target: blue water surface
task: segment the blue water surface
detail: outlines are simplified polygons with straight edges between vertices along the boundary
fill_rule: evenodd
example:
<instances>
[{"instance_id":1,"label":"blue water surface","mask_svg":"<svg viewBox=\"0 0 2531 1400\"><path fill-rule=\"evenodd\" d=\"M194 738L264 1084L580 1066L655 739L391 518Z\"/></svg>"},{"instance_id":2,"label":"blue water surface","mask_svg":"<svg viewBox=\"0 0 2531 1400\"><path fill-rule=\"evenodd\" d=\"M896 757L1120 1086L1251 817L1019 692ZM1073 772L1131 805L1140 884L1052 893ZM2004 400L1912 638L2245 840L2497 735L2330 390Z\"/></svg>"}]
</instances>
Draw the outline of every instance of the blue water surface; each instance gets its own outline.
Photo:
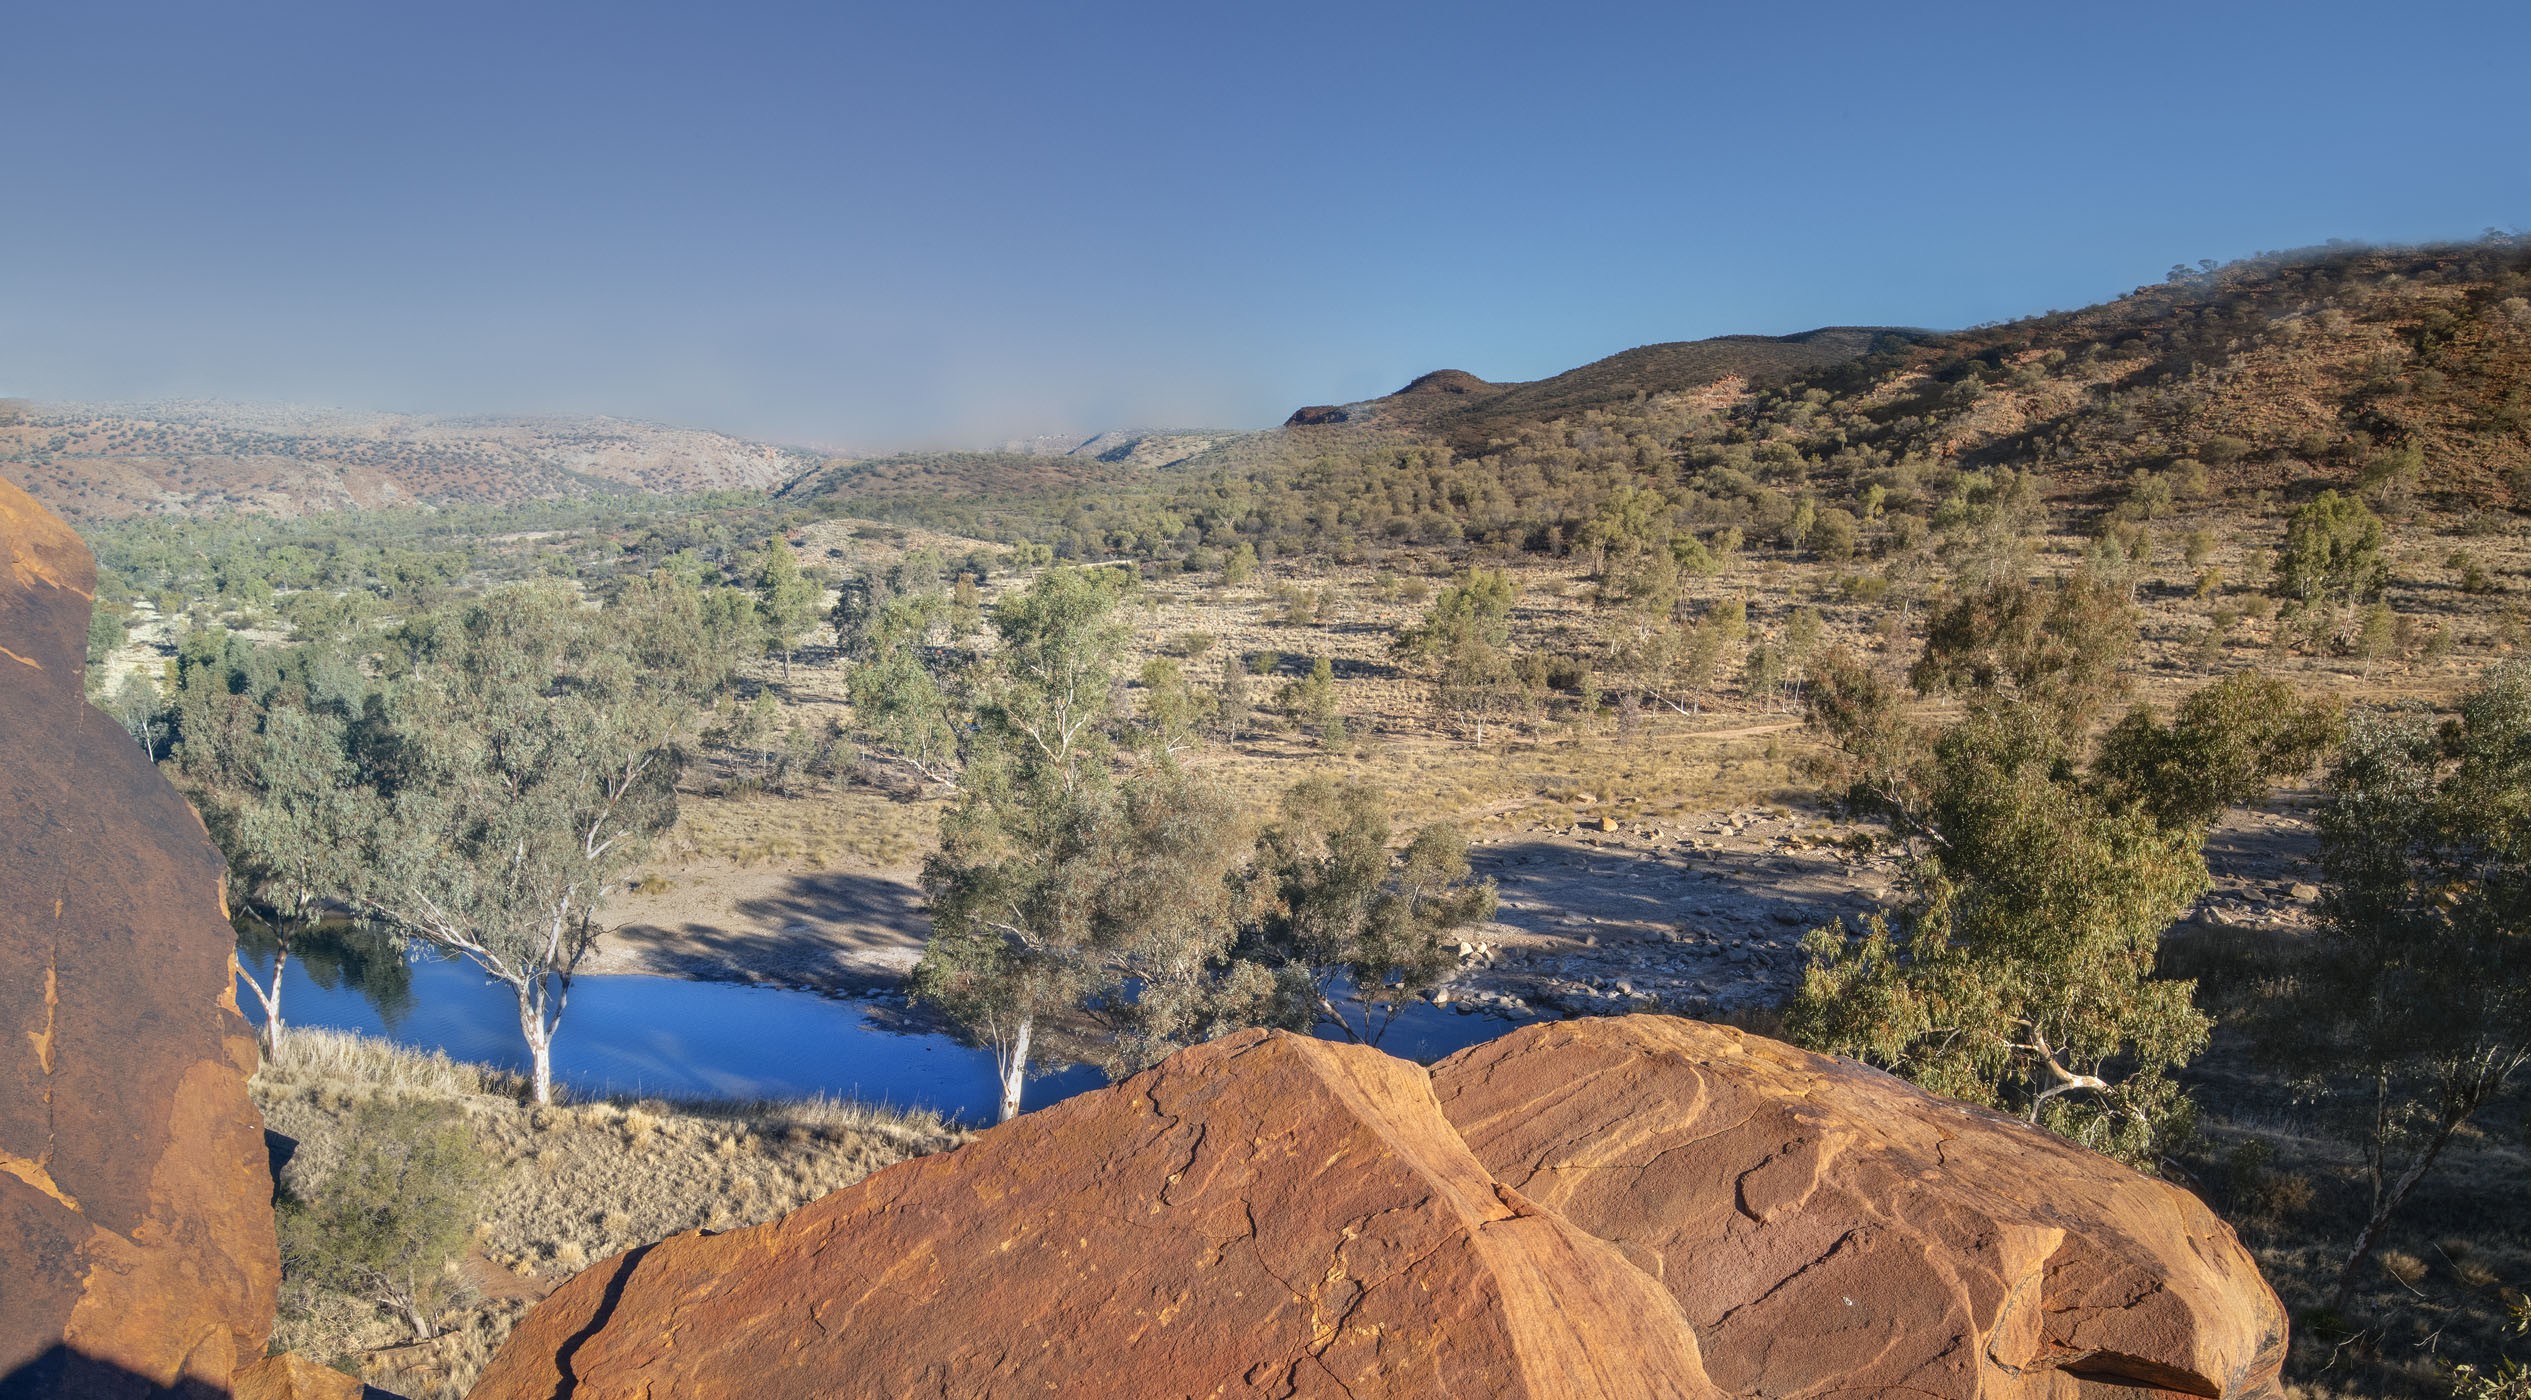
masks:
<instances>
[{"instance_id":1,"label":"blue water surface","mask_svg":"<svg viewBox=\"0 0 2531 1400\"><path fill-rule=\"evenodd\" d=\"M990 1053L937 1033L908 1032L886 1024L893 1008L867 999L831 997L809 991L627 974L578 977L553 1048L557 1080L581 1092L664 1097L787 1098L820 1095L934 1110L969 1123L990 1121L999 1099ZM287 1024L353 1031L459 1059L524 1071L528 1064L513 997L464 961L423 957L410 963L408 986L382 997L344 978L315 979L298 959L287 969L282 1010ZM1427 1061L1511 1030L1510 1021L1417 1005L1402 1013L1382 1041L1390 1052ZM1030 1079L1024 1102L1039 1107L1106 1082L1095 1068L1069 1067ZM252 1016L261 1012L249 996L241 1001ZM269 974L269 959L260 959L256 974Z\"/></svg>"}]
</instances>

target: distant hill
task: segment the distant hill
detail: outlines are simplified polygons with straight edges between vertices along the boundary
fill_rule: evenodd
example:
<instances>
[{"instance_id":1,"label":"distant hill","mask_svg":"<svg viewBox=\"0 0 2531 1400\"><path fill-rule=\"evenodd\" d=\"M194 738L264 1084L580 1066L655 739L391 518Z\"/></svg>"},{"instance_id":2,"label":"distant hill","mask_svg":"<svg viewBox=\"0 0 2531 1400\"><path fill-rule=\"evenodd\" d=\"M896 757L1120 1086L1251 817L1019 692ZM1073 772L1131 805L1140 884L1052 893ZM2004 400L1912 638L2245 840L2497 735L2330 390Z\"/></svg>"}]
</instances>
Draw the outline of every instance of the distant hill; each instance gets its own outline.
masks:
<instances>
[{"instance_id":1,"label":"distant hill","mask_svg":"<svg viewBox=\"0 0 2531 1400\"><path fill-rule=\"evenodd\" d=\"M1781 441L1840 476L1869 476L1869 463L1938 462L2037 469L2070 498L2126 491L2136 470L2205 466L2223 494L2281 493L2289 499L2331 485L2434 496L2453 509L2531 505L2531 239L2503 238L2467 244L2382 248L2339 246L2264 254L2225 265L2189 269L2105 303L1934 337L1811 371L1742 406L1735 421L1743 438Z\"/></svg>"},{"instance_id":2,"label":"distant hill","mask_svg":"<svg viewBox=\"0 0 2531 1400\"><path fill-rule=\"evenodd\" d=\"M1830 327L1788 336L1733 335L1636 347L1546 379L1522 383L1492 383L1463 370L1445 369L1425 374L1389 396L1352 404L1307 406L1292 413L1285 427L1357 426L1442 436L1463 450L1478 448L1510 426L1554 420L1655 395L1685 393L1735 379L1754 387L1927 339L1930 332L1886 327Z\"/></svg>"},{"instance_id":3,"label":"distant hill","mask_svg":"<svg viewBox=\"0 0 2531 1400\"><path fill-rule=\"evenodd\" d=\"M2499 237L2477 243L2405 248L2327 246L2191 268L2106 303L1954 332L1840 326L1788 337L1733 336L1639 347L1530 384L1497 384L1460 369L1435 371L1378 400L1305 408L1276 430L1232 436L1159 470L1077 457L927 458L820 473L810 494L834 508L997 539L1041 540L1080 558L1134 553L1207 565L1243 542L1264 554L1351 557L1402 547L1569 552L1618 492L1653 490L1668 504L1673 529L1804 549L1810 520L1827 519L1840 556L1902 557L1959 514L1968 475L1989 467L2024 469L2085 528L2112 508L2159 519L2220 506L2272 514L2327 487L2357 488L2394 515L2412 503L2468 520L2470 530L2513 528L2496 510L2531 511L2531 239Z\"/></svg>"},{"instance_id":4,"label":"distant hill","mask_svg":"<svg viewBox=\"0 0 2531 1400\"><path fill-rule=\"evenodd\" d=\"M280 515L407 504L494 504L571 499L624 491L770 490L830 460L821 454L705 431L601 417L458 418L206 402L86 404L20 402L0 410L0 471L54 509L71 518L113 518L145 513L236 510Z\"/></svg>"},{"instance_id":5,"label":"distant hill","mask_svg":"<svg viewBox=\"0 0 2531 1400\"><path fill-rule=\"evenodd\" d=\"M1044 434L1007 441L991 453L952 453L959 456L996 455L1093 458L1102 462L1154 467L1174 465L1229 440L1249 435L1250 430L1218 429L1113 429L1086 436L1075 434Z\"/></svg>"}]
</instances>

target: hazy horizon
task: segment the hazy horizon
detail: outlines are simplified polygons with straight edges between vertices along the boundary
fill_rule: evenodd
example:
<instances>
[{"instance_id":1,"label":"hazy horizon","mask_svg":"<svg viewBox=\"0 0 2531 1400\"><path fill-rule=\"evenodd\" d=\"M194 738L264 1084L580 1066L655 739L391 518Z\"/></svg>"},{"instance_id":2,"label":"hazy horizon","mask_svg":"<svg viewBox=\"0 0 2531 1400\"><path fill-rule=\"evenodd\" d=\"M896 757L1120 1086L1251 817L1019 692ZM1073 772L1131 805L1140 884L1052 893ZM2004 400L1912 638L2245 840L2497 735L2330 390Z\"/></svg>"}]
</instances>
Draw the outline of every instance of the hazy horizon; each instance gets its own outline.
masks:
<instances>
[{"instance_id":1,"label":"hazy horizon","mask_svg":"<svg viewBox=\"0 0 2531 1400\"><path fill-rule=\"evenodd\" d=\"M2489 5L2428 7L2356 45L2369 9L2300 6L2291 18L2126 6L2112 19L1971 7L1932 20L1874 9L1694 16L1662 8L1375 10L1307 6L1246 15L1133 5L1057 15L1009 5L908 13L758 6L706 15L633 7L393 13L293 7L30 12L15 21L23 75L0 98L21 145L0 230L0 396L89 403L208 399L448 416L603 414L863 452L1125 428L1270 426L1299 404L1370 398L1437 367L1532 380L1640 343L1862 323L1955 327L2102 301L2188 263L2326 242L2461 239L2531 218L2531 134L2510 109L2531 12Z\"/></svg>"}]
</instances>

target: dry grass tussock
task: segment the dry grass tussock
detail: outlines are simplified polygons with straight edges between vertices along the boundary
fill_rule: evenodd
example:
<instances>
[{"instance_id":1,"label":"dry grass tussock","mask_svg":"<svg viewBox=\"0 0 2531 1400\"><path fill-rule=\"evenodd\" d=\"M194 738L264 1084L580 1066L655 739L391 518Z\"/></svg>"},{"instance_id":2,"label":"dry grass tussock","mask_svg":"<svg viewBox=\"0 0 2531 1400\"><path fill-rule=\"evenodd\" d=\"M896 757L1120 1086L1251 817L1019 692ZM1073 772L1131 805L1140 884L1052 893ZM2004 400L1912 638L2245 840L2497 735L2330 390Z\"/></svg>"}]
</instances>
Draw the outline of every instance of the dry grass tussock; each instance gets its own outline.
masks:
<instances>
[{"instance_id":1,"label":"dry grass tussock","mask_svg":"<svg viewBox=\"0 0 2531 1400\"><path fill-rule=\"evenodd\" d=\"M497 1170L479 1205L468 1257L456 1265L459 1287L440 1319L443 1336L417 1345L393 1317L361 1300L290 1282L275 1344L325 1360L418 1400L462 1396L530 1303L591 1262L685 1230L728 1230L769 1220L901 1160L956 1146L967 1134L928 1112L904 1112L825 1098L789 1101L687 1101L588 1099L541 1109L521 1103L519 1076L340 1032L304 1028L291 1033L254 1079L254 1096L272 1128L299 1141L285 1181L301 1198L318 1198L343 1154L345 1124L356 1105L379 1095L434 1100L461 1117Z\"/></svg>"}]
</instances>

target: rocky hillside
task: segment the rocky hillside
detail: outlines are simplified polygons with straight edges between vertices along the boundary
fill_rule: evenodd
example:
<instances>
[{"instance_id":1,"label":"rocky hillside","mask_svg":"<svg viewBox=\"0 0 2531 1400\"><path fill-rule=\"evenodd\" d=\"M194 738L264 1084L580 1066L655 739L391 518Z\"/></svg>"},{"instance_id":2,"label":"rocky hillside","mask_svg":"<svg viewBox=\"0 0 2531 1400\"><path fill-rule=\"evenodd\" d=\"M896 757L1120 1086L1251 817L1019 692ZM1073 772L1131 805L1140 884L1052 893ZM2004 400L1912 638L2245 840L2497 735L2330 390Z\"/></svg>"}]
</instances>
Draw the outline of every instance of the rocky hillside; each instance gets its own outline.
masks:
<instances>
[{"instance_id":1,"label":"rocky hillside","mask_svg":"<svg viewBox=\"0 0 2531 1400\"><path fill-rule=\"evenodd\" d=\"M1466 451L1517 425L1541 423L1659 395L1684 394L1729 381L1742 385L1764 385L1925 339L1926 332L1876 327L1830 327L1788 336L1733 335L1636 347L1539 381L1493 384L1463 370L1445 369L1422 375L1390 396L1352 404L1308 406L1293 412L1286 427L1350 425L1433 434Z\"/></svg>"},{"instance_id":2,"label":"rocky hillside","mask_svg":"<svg viewBox=\"0 0 2531 1400\"><path fill-rule=\"evenodd\" d=\"M1838 470L1942 462L2037 469L2065 495L2129 490L2136 469L2204 469L2226 495L2309 490L2323 483L2355 484L2392 502L2421 493L2451 509L2531 503L2531 239L2407 249L2329 248L2263 255L2228 265L2175 270L2167 281L2092 307L1919 340L1804 374L1741 405L1730 421L1738 442L1782 442L1813 466Z\"/></svg>"},{"instance_id":3,"label":"rocky hillside","mask_svg":"<svg viewBox=\"0 0 2531 1400\"><path fill-rule=\"evenodd\" d=\"M627 491L680 493L724 489L769 490L824 463L821 455L698 430L604 418L449 418L213 403L102 405L21 403L0 408L0 472L67 517L90 520L146 513L235 510L284 515L405 504L493 504L570 499Z\"/></svg>"}]
</instances>

